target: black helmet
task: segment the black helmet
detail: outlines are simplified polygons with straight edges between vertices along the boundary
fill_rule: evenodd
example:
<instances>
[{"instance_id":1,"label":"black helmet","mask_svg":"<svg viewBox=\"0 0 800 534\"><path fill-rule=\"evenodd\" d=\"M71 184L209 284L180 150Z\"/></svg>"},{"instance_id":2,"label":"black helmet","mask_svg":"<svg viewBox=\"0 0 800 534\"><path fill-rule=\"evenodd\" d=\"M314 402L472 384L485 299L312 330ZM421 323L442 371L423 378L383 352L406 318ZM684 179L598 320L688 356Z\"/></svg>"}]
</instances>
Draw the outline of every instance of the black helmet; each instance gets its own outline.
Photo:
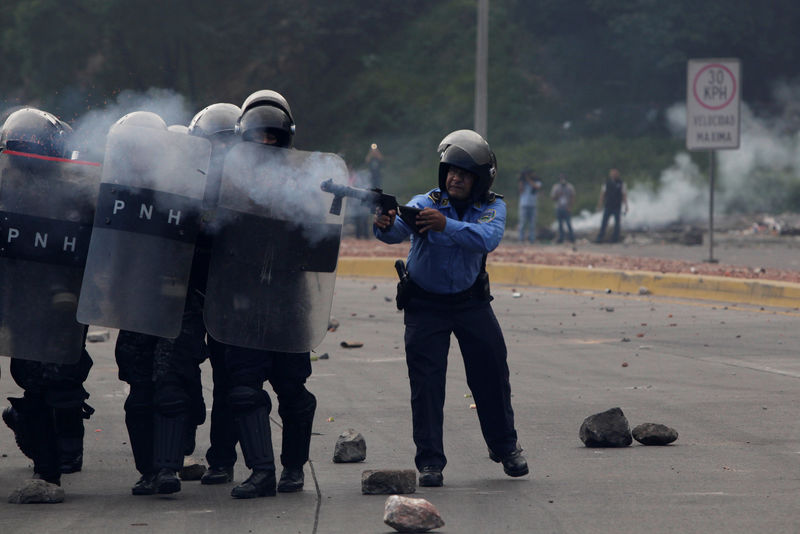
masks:
<instances>
[{"instance_id":1,"label":"black helmet","mask_svg":"<svg viewBox=\"0 0 800 534\"><path fill-rule=\"evenodd\" d=\"M241 109L236 105L228 103L216 103L208 106L196 114L191 121L188 128L188 133L192 135L207 138L218 135L231 135L235 133L236 124L241 114Z\"/></svg>"},{"instance_id":2,"label":"black helmet","mask_svg":"<svg viewBox=\"0 0 800 534\"><path fill-rule=\"evenodd\" d=\"M67 157L68 148L67 144L68 138L72 132L72 128L66 123L60 120L50 113L31 107L27 107L16 111L8 116L2 127L2 132L0 136L0 150L14 151L45 156L62 158Z\"/></svg>"},{"instance_id":3,"label":"black helmet","mask_svg":"<svg viewBox=\"0 0 800 534\"><path fill-rule=\"evenodd\" d=\"M276 136L278 140L277 145L286 148L291 147L296 128L288 102L281 94L271 90L261 90L253 93L245 100L242 106L242 113L236 124L236 132L242 135L242 139L246 141L251 140L259 133L268 132Z\"/></svg>"},{"instance_id":4,"label":"black helmet","mask_svg":"<svg viewBox=\"0 0 800 534\"><path fill-rule=\"evenodd\" d=\"M135 111L125 115L116 121L114 126L121 125L153 128L166 131L168 127L165 121L156 113L147 111Z\"/></svg>"},{"instance_id":5,"label":"black helmet","mask_svg":"<svg viewBox=\"0 0 800 534\"><path fill-rule=\"evenodd\" d=\"M472 190L472 198L476 200L483 198L490 188L496 175L496 158L487 141L475 131L463 129L455 131L449 134L441 141L437 150L440 154L439 177L439 189L446 192L446 178L449 165L455 166L475 174L477 178Z\"/></svg>"}]
</instances>

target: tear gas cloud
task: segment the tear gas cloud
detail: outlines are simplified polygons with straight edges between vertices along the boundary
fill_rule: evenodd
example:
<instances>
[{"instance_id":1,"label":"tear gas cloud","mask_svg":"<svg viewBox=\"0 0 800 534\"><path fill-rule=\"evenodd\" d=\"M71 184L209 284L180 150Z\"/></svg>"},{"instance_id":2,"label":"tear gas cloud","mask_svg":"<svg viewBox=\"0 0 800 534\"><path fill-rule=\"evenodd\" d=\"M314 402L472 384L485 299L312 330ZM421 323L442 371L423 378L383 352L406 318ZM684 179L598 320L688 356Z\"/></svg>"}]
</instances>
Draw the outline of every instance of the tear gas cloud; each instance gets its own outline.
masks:
<instances>
[{"instance_id":1,"label":"tear gas cloud","mask_svg":"<svg viewBox=\"0 0 800 534\"><path fill-rule=\"evenodd\" d=\"M721 150L716 152L715 183L715 213L754 212L774 212L785 208L787 189L800 186L800 87L783 82L775 87L774 92L777 109L769 116L757 117L746 104L742 104L740 117L741 123L740 149L735 150ZM629 186L628 193L629 212L623 223L630 228L651 228L676 223L704 223L708 220L709 198L708 172L699 169L687 152L678 152L671 166L661 172L656 186L641 185ZM667 127L677 137L685 137L686 121L686 103L676 103L666 111ZM584 211L572 220L575 230L591 230L599 227L602 214Z\"/></svg>"},{"instance_id":2,"label":"tear gas cloud","mask_svg":"<svg viewBox=\"0 0 800 534\"><path fill-rule=\"evenodd\" d=\"M150 111L159 115L167 125L187 125L194 115L183 96L169 90L151 89L145 92L123 91L114 102L104 108L91 110L73 123L76 144L81 150L81 159L104 161L104 180L121 181L129 185L186 195L193 200L202 199L202 182L215 179L209 172L209 162L202 145L211 146L207 141L177 132L154 132L151 128L127 127L124 141L129 150L111 144L113 161L106 152L110 129L121 117L134 111ZM226 176L249 200L250 205L265 209L272 217L295 222L310 234L325 230L322 225L302 223L341 223L341 218L328 213L332 196L319 190L319 184L329 178L346 182L347 172L344 161L331 154L274 149L256 145L249 151L231 151L231 160L225 160ZM253 153L263 149L285 153L285 164L272 168L268 165L258 165L259 160ZM144 167L146 173L129 180L117 175L124 169L133 170ZM199 209L199 203L192 201L174 207L188 210ZM307 235L312 242L326 235Z\"/></svg>"},{"instance_id":3,"label":"tear gas cloud","mask_svg":"<svg viewBox=\"0 0 800 534\"><path fill-rule=\"evenodd\" d=\"M78 147L87 154L87 158L95 157L94 161L102 161L102 155L105 147L106 137L111 126L126 114L136 111L150 111L156 113L169 125L178 124L187 126L193 115L184 97L170 90L152 88L144 92L139 92L128 90L122 91L117 97L116 101L101 109L93 109L76 120L72 125L75 132L75 141Z\"/></svg>"}]
</instances>

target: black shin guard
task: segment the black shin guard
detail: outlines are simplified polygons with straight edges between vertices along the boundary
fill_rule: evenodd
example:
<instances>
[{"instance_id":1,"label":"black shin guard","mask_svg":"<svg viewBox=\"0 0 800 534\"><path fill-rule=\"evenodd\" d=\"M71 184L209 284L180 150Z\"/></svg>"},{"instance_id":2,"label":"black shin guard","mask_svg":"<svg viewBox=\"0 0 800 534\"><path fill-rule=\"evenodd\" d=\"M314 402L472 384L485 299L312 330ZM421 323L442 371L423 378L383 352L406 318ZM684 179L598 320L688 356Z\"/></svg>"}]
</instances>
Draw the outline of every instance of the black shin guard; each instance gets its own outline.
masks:
<instances>
[{"instance_id":1,"label":"black shin guard","mask_svg":"<svg viewBox=\"0 0 800 534\"><path fill-rule=\"evenodd\" d=\"M162 469L180 470L183 465L183 461L186 431L189 418L185 415L179 415L168 417L157 413L155 417L154 448L153 464L157 470Z\"/></svg>"},{"instance_id":2,"label":"black shin guard","mask_svg":"<svg viewBox=\"0 0 800 534\"><path fill-rule=\"evenodd\" d=\"M235 420L239 434L240 443L247 468L257 470L274 470L274 456L272 445L269 416L269 412L267 406L260 406L235 416Z\"/></svg>"}]
</instances>

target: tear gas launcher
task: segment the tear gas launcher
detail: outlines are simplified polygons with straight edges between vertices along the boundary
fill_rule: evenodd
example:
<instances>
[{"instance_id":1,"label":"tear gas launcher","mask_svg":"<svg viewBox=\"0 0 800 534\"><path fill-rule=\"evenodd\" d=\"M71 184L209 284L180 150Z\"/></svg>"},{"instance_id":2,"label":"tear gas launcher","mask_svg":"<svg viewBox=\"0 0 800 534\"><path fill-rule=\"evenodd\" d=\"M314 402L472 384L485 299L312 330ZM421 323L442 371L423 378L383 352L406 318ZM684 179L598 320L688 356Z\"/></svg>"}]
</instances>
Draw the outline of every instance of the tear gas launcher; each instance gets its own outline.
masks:
<instances>
[{"instance_id":1,"label":"tear gas launcher","mask_svg":"<svg viewBox=\"0 0 800 534\"><path fill-rule=\"evenodd\" d=\"M386 194L380 188L368 189L361 189L334 183L331 179L321 182L320 186L322 191L330 193L334 195L330 210L331 214L339 215L341 212L343 198L348 197L360 200L362 203L371 205L379 208L380 214L385 214L394 209L398 214L411 228L416 229L416 216L422 209L404 205L398 205L397 201L395 196Z\"/></svg>"},{"instance_id":2,"label":"tear gas launcher","mask_svg":"<svg viewBox=\"0 0 800 534\"><path fill-rule=\"evenodd\" d=\"M330 193L334 195L330 210L331 214L339 215L341 213L342 201L343 197L348 197L360 200L363 204L369 204L380 208L381 213L386 213L390 210L398 210L398 204L395 196L384 194L381 188L369 189L361 189L338 184L334 183L330 178L320 184L322 191Z\"/></svg>"}]
</instances>

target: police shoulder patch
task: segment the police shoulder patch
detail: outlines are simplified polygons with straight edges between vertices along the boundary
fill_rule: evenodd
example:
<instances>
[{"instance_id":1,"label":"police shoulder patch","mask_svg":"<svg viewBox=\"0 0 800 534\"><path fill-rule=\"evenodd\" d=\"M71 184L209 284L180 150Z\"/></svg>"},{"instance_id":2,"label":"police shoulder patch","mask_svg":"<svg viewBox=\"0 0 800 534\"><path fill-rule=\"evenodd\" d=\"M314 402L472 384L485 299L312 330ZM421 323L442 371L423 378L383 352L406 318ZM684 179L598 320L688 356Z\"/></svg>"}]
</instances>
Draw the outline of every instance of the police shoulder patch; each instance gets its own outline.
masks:
<instances>
[{"instance_id":1,"label":"police shoulder patch","mask_svg":"<svg viewBox=\"0 0 800 534\"><path fill-rule=\"evenodd\" d=\"M478 220L478 223L487 223L493 220L497 215L497 211L494 209L487 209Z\"/></svg>"},{"instance_id":2,"label":"police shoulder patch","mask_svg":"<svg viewBox=\"0 0 800 534\"><path fill-rule=\"evenodd\" d=\"M430 198L433 202L438 204L441 200L442 195L440 191L436 190L430 192L427 198Z\"/></svg>"}]
</instances>

